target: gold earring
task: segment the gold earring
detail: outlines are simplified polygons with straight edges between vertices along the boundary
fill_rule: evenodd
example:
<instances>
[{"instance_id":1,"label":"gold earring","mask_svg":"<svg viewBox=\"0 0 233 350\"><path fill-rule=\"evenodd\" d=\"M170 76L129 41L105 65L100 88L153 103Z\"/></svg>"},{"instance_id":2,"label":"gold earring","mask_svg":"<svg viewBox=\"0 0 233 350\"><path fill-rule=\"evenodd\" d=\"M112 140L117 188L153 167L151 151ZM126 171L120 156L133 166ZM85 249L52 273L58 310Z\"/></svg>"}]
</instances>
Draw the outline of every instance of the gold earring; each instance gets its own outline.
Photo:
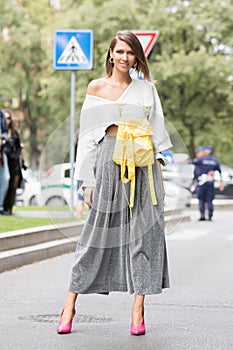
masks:
<instances>
[{"instance_id":1,"label":"gold earring","mask_svg":"<svg viewBox=\"0 0 233 350\"><path fill-rule=\"evenodd\" d=\"M135 62L132 68L135 70L137 69L137 62Z\"/></svg>"}]
</instances>

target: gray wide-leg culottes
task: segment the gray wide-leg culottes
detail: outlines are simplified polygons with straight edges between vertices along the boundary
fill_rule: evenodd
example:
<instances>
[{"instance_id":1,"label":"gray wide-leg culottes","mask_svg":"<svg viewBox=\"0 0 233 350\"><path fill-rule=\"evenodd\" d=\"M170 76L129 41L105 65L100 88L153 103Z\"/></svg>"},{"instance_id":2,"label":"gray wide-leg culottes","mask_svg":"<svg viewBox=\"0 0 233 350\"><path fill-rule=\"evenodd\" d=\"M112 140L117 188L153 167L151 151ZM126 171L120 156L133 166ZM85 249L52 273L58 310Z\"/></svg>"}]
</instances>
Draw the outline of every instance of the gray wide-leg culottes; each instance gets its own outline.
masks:
<instances>
[{"instance_id":1,"label":"gray wide-leg culottes","mask_svg":"<svg viewBox=\"0 0 233 350\"><path fill-rule=\"evenodd\" d=\"M120 178L120 166L115 164L112 159L115 142L115 137L105 136L97 158L96 171L96 185L92 208L89 212L79 241L76 248L75 259L72 269L69 291L80 294L98 293L105 294L114 291L128 292L140 295L145 295L161 293L163 288L169 288L168 266L164 230L164 213L162 188L160 170L156 161L153 167L153 173L156 193L158 204L154 206L152 204L147 171L147 167L136 168L136 181L134 205L131 218L127 200L130 194L130 183L123 184Z\"/></svg>"}]
</instances>

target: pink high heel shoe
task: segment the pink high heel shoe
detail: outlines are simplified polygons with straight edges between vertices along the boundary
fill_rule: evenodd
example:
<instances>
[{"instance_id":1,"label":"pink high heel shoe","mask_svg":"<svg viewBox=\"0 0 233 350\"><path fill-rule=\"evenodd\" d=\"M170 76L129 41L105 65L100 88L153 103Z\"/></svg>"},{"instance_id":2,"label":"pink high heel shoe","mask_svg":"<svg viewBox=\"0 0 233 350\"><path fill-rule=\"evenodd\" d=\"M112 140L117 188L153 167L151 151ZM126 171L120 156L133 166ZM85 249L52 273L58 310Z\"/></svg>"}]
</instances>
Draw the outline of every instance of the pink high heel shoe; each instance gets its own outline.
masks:
<instances>
[{"instance_id":1,"label":"pink high heel shoe","mask_svg":"<svg viewBox=\"0 0 233 350\"><path fill-rule=\"evenodd\" d=\"M64 326L63 324L62 326L62 317L64 310L63 308L60 316L60 321L57 327L57 333L60 334L67 334L71 332L72 326L72 322L76 312L74 309L71 320Z\"/></svg>"},{"instance_id":2,"label":"pink high heel shoe","mask_svg":"<svg viewBox=\"0 0 233 350\"><path fill-rule=\"evenodd\" d=\"M142 322L140 326L135 326L133 322L134 321L132 321L130 329L131 335L144 335L146 331L145 326L144 319L144 315L143 318Z\"/></svg>"}]
</instances>

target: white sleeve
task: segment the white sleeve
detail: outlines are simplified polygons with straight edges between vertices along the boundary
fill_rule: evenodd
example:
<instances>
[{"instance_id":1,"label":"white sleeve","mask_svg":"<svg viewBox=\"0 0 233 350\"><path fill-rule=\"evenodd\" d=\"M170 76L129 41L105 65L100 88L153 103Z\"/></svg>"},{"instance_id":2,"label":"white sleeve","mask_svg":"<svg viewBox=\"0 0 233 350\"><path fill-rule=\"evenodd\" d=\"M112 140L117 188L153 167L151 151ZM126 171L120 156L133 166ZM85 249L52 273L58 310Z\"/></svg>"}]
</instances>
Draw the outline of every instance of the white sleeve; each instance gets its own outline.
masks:
<instances>
[{"instance_id":1,"label":"white sleeve","mask_svg":"<svg viewBox=\"0 0 233 350\"><path fill-rule=\"evenodd\" d=\"M74 179L83 181L82 187L95 187L96 180L95 179L95 171L97 156L98 148L100 140L104 137L105 131L105 125L101 123L101 119L102 113L104 116L104 109L97 106L95 99L90 98L86 95L82 108L80 115L80 127L77 150L75 168Z\"/></svg>"},{"instance_id":2,"label":"white sleeve","mask_svg":"<svg viewBox=\"0 0 233 350\"><path fill-rule=\"evenodd\" d=\"M91 132L80 135L77 150L74 178L83 181L82 186L83 187L95 187L95 169L97 150L98 145L92 137Z\"/></svg>"},{"instance_id":3,"label":"white sleeve","mask_svg":"<svg viewBox=\"0 0 233 350\"><path fill-rule=\"evenodd\" d=\"M108 125L116 123L119 118L119 111L114 103L109 103L105 104L94 97L89 96L87 95L84 101L80 115L80 128L76 160L74 178L83 181L82 187L95 187L95 169L97 161L97 156L99 149L100 142L105 135L105 131Z\"/></svg>"},{"instance_id":4,"label":"white sleeve","mask_svg":"<svg viewBox=\"0 0 233 350\"><path fill-rule=\"evenodd\" d=\"M152 84L151 83L152 88L153 98L153 103L152 108L149 119L150 122L154 131L155 135L152 136L152 141L155 148L156 155L161 152L168 149L172 147L172 144L168 133L166 128L165 123L163 112L159 96L157 91L154 85ZM158 154L158 157L155 158L161 158Z\"/></svg>"}]
</instances>

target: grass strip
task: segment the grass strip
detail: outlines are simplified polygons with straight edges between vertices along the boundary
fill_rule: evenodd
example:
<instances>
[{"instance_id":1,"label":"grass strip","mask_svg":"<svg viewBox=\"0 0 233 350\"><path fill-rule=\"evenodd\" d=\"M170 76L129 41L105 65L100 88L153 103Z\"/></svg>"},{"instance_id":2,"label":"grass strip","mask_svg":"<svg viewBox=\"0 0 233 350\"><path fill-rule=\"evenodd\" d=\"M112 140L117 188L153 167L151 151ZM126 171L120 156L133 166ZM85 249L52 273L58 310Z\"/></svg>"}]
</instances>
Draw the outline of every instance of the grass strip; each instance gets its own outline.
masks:
<instances>
[{"instance_id":1,"label":"grass strip","mask_svg":"<svg viewBox=\"0 0 233 350\"><path fill-rule=\"evenodd\" d=\"M61 206L57 207L49 206L30 206L26 207L20 206L14 206L13 210L14 212L29 211L63 211L68 212L70 210L68 206Z\"/></svg>"},{"instance_id":2,"label":"grass strip","mask_svg":"<svg viewBox=\"0 0 233 350\"><path fill-rule=\"evenodd\" d=\"M65 223L77 221L79 220L76 218L53 218L55 219L47 218L30 218L15 216L2 216L1 214L0 219L0 233L12 231L26 228L43 226L45 225L49 225Z\"/></svg>"}]
</instances>

